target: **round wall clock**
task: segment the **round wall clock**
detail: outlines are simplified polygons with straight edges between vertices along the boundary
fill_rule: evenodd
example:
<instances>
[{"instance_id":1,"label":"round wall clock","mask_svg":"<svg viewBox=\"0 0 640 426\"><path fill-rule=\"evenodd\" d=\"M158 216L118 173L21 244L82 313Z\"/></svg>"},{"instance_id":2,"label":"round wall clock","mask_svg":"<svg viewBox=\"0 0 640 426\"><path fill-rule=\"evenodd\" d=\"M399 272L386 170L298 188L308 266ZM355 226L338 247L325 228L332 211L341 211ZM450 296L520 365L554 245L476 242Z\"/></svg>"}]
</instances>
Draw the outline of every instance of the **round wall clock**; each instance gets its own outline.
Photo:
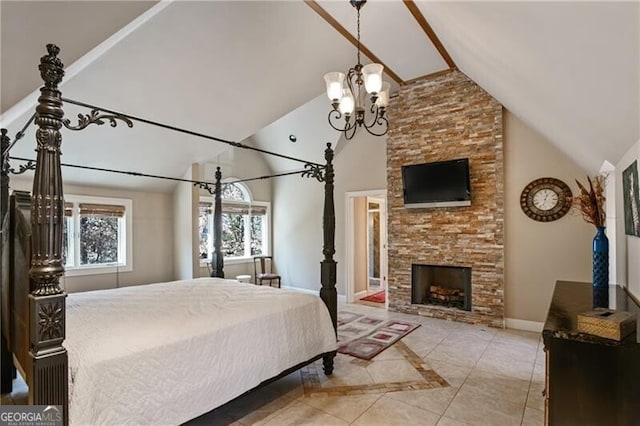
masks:
<instances>
[{"instance_id":1,"label":"round wall clock","mask_svg":"<svg viewBox=\"0 0 640 426\"><path fill-rule=\"evenodd\" d=\"M542 222L547 222L554 221L561 218L569 211L572 201L572 193L567 184L557 178L543 177L530 182L523 190L520 199L520 204L523 211L527 216L534 220Z\"/></svg>"}]
</instances>

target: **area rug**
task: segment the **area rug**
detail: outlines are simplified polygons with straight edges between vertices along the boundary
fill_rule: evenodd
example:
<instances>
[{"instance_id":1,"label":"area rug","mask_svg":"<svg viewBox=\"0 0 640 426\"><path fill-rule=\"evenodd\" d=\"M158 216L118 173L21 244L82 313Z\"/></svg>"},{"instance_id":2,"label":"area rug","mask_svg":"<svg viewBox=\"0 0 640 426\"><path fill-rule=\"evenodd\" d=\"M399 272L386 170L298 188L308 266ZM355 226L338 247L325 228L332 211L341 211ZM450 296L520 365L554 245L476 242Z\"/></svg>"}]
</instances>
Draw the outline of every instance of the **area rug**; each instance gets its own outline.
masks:
<instances>
[{"instance_id":1,"label":"area rug","mask_svg":"<svg viewBox=\"0 0 640 426\"><path fill-rule=\"evenodd\" d=\"M360 298L360 300L378 303L385 303L386 299L386 292L387 291L383 290L381 291L362 298Z\"/></svg>"},{"instance_id":2,"label":"area rug","mask_svg":"<svg viewBox=\"0 0 640 426\"><path fill-rule=\"evenodd\" d=\"M338 342L339 340L338 352L366 360L371 359L420 326L421 325L398 320L385 320L344 311L338 313Z\"/></svg>"}]
</instances>

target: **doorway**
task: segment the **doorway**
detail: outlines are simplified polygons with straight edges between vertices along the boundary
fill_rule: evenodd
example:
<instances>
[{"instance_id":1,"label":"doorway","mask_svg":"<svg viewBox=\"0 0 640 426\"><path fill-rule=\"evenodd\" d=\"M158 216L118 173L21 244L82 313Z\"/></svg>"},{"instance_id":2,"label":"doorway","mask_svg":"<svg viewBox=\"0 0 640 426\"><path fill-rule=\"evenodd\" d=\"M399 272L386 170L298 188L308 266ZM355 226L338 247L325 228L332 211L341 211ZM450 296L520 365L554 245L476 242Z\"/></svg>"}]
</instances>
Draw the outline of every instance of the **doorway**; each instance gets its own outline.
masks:
<instances>
[{"instance_id":1,"label":"doorway","mask_svg":"<svg viewBox=\"0 0 640 426\"><path fill-rule=\"evenodd\" d=\"M388 304L386 296L387 284L387 237L386 226L387 222L386 201L386 190L348 192L346 196L346 208L347 274L346 293L347 303L363 303L374 307L386 308Z\"/></svg>"}]
</instances>

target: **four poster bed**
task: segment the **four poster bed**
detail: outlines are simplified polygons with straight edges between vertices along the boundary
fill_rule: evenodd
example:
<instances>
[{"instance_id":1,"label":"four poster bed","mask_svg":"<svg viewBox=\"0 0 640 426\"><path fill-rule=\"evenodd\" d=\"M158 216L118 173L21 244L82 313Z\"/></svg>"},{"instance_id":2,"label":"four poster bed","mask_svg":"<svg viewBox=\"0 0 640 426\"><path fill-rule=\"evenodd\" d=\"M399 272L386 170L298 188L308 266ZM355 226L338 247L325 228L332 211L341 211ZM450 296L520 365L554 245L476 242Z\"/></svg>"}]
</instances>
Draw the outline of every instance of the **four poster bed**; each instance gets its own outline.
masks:
<instances>
[{"instance_id":1,"label":"four poster bed","mask_svg":"<svg viewBox=\"0 0 640 426\"><path fill-rule=\"evenodd\" d=\"M221 171L217 169L215 183L190 181L215 195L214 222L215 234L212 277L66 295L58 281L63 274L62 245L64 210L60 160L61 126L75 131L108 120L114 127L116 118L130 125L137 120L212 139L238 147L292 159L286 156L160 124L96 107L75 126L63 119L63 102L88 105L62 98L58 88L64 73L57 46L47 45L48 54L42 57L39 68L44 81L35 116L37 147L37 159L16 172L9 167L10 137L2 130L2 309L2 392L11 391L12 358L29 386L28 403L36 405L63 405L64 423L91 424L137 423L157 424L180 423L209 411L255 387L283 376L322 357L325 374L331 374L336 350L337 295L335 287L337 263L333 260L335 225L333 194L333 151L328 143L324 165L296 159L305 163L305 170L296 173L316 179L326 185L323 222L324 238L320 298L302 293L225 280L221 241ZM19 173L29 168L35 169L33 192L8 195L9 171Z\"/></svg>"}]
</instances>

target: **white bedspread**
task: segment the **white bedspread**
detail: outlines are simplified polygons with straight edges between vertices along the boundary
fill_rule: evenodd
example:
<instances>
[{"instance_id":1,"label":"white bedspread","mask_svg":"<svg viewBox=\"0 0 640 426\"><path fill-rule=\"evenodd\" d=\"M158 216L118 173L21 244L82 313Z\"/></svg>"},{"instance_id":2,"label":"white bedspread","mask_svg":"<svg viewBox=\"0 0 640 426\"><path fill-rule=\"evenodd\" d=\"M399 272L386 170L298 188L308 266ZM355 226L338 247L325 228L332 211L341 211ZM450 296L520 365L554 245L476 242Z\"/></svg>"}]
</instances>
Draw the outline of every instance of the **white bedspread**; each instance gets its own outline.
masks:
<instances>
[{"instance_id":1,"label":"white bedspread","mask_svg":"<svg viewBox=\"0 0 640 426\"><path fill-rule=\"evenodd\" d=\"M165 425L182 423L225 403L279 373L316 355L336 349L336 341L328 310L319 297L314 295L214 278L189 280L100 291L70 294L67 300L67 336L64 344L69 354L70 382L70 421L73 425L106 424L110 425L133 424Z\"/></svg>"}]
</instances>

